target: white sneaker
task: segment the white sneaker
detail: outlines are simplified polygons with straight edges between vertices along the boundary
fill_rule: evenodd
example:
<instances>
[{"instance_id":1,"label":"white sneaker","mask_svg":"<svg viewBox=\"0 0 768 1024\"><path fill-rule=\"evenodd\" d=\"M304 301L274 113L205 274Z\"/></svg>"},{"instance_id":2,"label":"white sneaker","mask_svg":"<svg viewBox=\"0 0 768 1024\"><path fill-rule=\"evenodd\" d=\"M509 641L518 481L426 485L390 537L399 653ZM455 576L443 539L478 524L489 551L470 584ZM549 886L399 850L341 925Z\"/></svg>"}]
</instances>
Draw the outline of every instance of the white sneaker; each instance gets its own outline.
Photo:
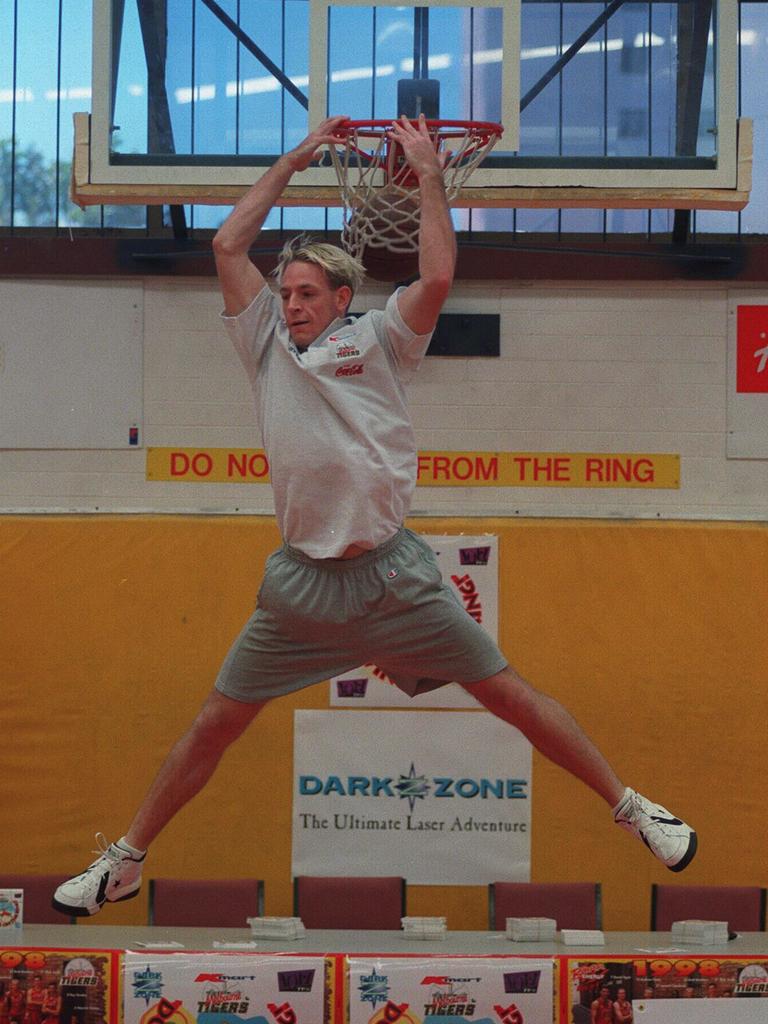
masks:
<instances>
[{"instance_id":1,"label":"white sneaker","mask_svg":"<svg viewBox=\"0 0 768 1024\"><path fill-rule=\"evenodd\" d=\"M672 871L679 872L688 866L697 851L697 835L687 824L660 805L654 803L627 787L621 801L614 809L614 820L623 828L642 840L654 854Z\"/></svg>"},{"instance_id":2,"label":"white sneaker","mask_svg":"<svg viewBox=\"0 0 768 1024\"><path fill-rule=\"evenodd\" d=\"M142 867L146 854L138 858L122 846L120 842L109 844L102 833L97 833L96 838L99 845L99 857L82 873L62 883L55 891L52 902L53 908L65 914L79 916L94 915L100 910L105 902L116 902L126 900L136 896L141 886Z\"/></svg>"}]
</instances>

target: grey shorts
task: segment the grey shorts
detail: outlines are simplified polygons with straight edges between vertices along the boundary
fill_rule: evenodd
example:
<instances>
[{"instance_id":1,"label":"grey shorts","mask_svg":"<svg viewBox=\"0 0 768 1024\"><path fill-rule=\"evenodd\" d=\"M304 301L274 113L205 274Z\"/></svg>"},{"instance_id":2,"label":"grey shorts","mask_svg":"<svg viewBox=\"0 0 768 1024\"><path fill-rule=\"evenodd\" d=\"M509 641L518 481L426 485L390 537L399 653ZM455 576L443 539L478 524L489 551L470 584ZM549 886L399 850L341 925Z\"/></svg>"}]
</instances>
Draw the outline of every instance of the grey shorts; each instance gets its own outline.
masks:
<instances>
[{"instance_id":1,"label":"grey shorts","mask_svg":"<svg viewBox=\"0 0 768 1024\"><path fill-rule=\"evenodd\" d=\"M376 548L352 559L313 559L285 544L268 558L256 608L227 655L214 686L223 694L243 702L257 702L301 689L369 662L383 670L400 689L412 696L450 682L471 683L493 676L508 663L486 631L466 612L451 588L443 583L434 553L423 539L403 527L392 538Z\"/></svg>"}]
</instances>

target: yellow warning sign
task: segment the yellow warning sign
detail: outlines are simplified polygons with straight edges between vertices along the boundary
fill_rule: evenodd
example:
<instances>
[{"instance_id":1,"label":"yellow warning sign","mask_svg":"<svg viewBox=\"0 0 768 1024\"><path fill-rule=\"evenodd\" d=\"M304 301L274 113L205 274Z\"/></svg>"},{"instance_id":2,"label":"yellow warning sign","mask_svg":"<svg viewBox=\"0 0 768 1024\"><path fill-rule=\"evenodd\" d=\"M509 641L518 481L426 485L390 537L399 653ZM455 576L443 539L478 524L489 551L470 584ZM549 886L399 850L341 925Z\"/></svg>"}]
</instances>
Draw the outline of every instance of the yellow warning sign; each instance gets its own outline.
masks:
<instances>
[{"instance_id":1,"label":"yellow warning sign","mask_svg":"<svg viewBox=\"0 0 768 1024\"><path fill-rule=\"evenodd\" d=\"M680 489L680 456L676 454L650 453L576 453L443 451L423 451L418 453L417 481L420 486L615 488ZM146 477L151 481L229 483L269 483L269 463L262 449L152 447L147 450Z\"/></svg>"},{"instance_id":2,"label":"yellow warning sign","mask_svg":"<svg viewBox=\"0 0 768 1024\"><path fill-rule=\"evenodd\" d=\"M265 452L259 449L207 448L181 448L151 447L147 449L146 478L151 481L166 481L228 483L269 483L269 465Z\"/></svg>"},{"instance_id":3,"label":"yellow warning sign","mask_svg":"<svg viewBox=\"0 0 768 1024\"><path fill-rule=\"evenodd\" d=\"M559 487L583 488L680 488L680 456L675 454L503 452L441 452L419 452L418 461L418 483L423 486Z\"/></svg>"}]
</instances>

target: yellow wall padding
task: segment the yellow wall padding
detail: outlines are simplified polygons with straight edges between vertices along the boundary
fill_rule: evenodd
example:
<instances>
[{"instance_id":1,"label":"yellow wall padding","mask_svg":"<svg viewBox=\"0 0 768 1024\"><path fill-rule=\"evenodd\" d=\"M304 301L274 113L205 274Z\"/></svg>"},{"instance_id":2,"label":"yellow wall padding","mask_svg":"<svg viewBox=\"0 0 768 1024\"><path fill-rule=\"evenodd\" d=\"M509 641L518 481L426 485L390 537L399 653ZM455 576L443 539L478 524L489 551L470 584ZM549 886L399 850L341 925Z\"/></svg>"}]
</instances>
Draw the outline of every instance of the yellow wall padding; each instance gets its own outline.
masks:
<instances>
[{"instance_id":1,"label":"yellow wall padding","mask_svg":"<svg viewBox=\"0 0 768 1024\"><path fill-rule=\"evenodd\" d=\"M766 723L768 719L768 529L762 524L431 518L411 520L410 527L428 533L495 533L501 544L500 643L513 665L536 685L566 703L629 783L696 824L701 853L679 882L768 885L764 853ZM229 644L252 608L265 557L280 541L271 518L180 516L50 516L0 517L0 678L4 727L0 771L3 818L0 867L7 872L76 872L90 862L95 830L115 838L122 833L161 760L203 701ZM292 913L290 872L292 723L294 708L328 708L327 683L270 704L225 756L210 786L178 815L152 848L150 874L196 877L255 875L266 882L266 914ZM605 805L585 787L536 755L533 786L532 876L539 880L597 880L603 882L606 929L647 929L650 882L676 880L636 841L613 825ZM409 914L446 915L451 929L486 928L486 894L482 886L410 888ZM103 912L98 923L145 923L145 896Z\"/></svg>"}]
</instances>

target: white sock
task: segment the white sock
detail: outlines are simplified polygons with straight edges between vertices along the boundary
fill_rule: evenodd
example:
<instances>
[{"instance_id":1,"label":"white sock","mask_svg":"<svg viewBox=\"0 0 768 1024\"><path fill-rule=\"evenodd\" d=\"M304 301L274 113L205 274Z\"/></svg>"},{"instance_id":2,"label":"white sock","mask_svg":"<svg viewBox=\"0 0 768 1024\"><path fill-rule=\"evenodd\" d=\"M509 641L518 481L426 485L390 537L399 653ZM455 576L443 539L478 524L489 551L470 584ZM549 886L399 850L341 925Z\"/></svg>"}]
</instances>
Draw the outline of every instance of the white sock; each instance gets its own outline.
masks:
<instances>
[{"instance_id":1,"label":"white sock","mask_svg":"<svg viewBox=\"0 0 768 1024\"><path fill-rule=\"evenodd\" d=\"M143 859L146 854L147 850L140 850L132 846L126 841L125 837L122 837L114 844L129 853L133 857L138 860Z\"/></svg>"},{"instance_id":2,"label":"white sock","mask_svg":"<svg viewBox=\"0 0 768 1024\"><path fill-rule=\"evenodd\" d=\"M621 799L613 809L612 811L614 818L617 817L634 791L630 787L626 787Z\"/></svg>"}]
</instances>

